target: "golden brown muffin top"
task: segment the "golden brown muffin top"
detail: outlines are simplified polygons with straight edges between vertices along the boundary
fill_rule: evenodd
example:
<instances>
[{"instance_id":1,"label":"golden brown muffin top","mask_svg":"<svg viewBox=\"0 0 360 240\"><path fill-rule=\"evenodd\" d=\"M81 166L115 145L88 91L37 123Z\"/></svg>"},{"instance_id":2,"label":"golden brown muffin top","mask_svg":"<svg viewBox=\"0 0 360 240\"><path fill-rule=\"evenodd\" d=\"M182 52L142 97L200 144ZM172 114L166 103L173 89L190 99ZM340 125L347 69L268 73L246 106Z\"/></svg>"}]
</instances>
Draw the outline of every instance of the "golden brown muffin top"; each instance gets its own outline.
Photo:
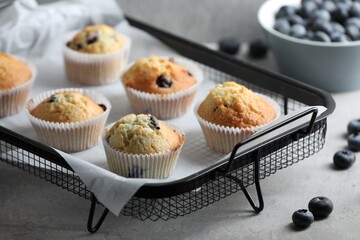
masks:
<instances>
[{"instance_id":1,"label":"golden brown muffin top","mask_svg":"<svg viewBox=\"0 0 360 240\"><path fill-rule=\"evenodd\" d=\"M141 114L137 115L133 114L129 114L120 119L106 132L105 137L106 140L113 149L132 154L149 154L158 153L169 150L175 150L180 147L185 139L184 135L179 136L179 134L173 129L172 129L162 121L149 114Z\"/></svg>"},{"instance_id":2,"label":"golden brown muffin top","mask_svg":"<svg viewBox=\"0 0 360 240\"><path fill-rule=\"evenodd\" d=\"M5 53L0 53L0 90L5 90L13 88L21 85L30 80L32 76L31 70L27 64L17 58Z\"/></svg>"},{"instance_id":3,"label":"golden brown muffin top","mask_svg":"<svg viewBox=\"0 0 360 240\"><path fill-rule=\"evenodd\" d=\"M200 105L198 111L198 115L209 122L228 127L236 127L240 128L253 127L268 123L276 117L276 113L273 107L263 98L242 85L232 82L225 82L222 84L217 84L215 88L211 89L210 92Z\"/></svg>"},{"instance_id":4,"label":"golden brown muffin top","mask_svg":"<svg viewBox=\"0 0 360 240\"><path fill-rule=\"evenodd\" d=\"M79 52L86 53L98 54L111 53L121 49L125 43L125 38L120 35L116 30L109 26L105 25L92 25L86 27L76 35L71 41L67 43L67 46L72 49Z\"/></svg>"},{"instance_id":5,"label":"golden brown muffin top","mask_svg":"<svg viewBox=\"0 0 360 240\"><path fill-rule=\"evenodd\" d=\"M126 86L146 93L163 94L175 93L189 88L197 83L197 80L183 67L173 62L173 59L169 58L169 60L164 59L156 56L151 56L146 58L142 58L138 60L127 70L123 76L123 82Z\"/></svg>"},{"instance_id":6,"label":"golden brown muffin top","mask_svg":"<svg viewBox=\"0 0 360 240\"><path fill-rule=\"evenodd\" d=\"M79 122L91 119L96 117L105 111L104 109L89 98L76 91L66 91L62 92L56 93L47 98L43 101L35 108L30 112L36 118L51 122L64 123L68 123Z\"/></svg>"}]
</instances>

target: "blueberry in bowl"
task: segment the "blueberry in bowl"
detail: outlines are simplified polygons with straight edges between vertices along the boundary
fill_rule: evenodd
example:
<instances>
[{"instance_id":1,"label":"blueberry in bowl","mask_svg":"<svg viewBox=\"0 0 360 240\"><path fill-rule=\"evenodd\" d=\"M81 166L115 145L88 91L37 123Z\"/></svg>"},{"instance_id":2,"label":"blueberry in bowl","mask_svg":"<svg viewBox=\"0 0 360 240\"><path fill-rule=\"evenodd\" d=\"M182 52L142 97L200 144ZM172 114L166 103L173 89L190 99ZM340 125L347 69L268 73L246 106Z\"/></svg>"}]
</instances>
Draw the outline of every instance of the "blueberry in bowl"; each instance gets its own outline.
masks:
<instances>
[{"instance_id":1,"label":"blueberry in bowl","mask_svg":"<svg viewBox=\"0 0 360 240\"><path fill-rule=\"evenodd\" d=\"M267 42L273 53L279 70L282 73L298 80L330 92L341 92L360 89L360 68L356 65L360 60L360 3L354 0L345 1L329 0L318 1L312 0L268 0L263 3L258 11L258 20L266 38Z\"/></svg>"}]
</instances>

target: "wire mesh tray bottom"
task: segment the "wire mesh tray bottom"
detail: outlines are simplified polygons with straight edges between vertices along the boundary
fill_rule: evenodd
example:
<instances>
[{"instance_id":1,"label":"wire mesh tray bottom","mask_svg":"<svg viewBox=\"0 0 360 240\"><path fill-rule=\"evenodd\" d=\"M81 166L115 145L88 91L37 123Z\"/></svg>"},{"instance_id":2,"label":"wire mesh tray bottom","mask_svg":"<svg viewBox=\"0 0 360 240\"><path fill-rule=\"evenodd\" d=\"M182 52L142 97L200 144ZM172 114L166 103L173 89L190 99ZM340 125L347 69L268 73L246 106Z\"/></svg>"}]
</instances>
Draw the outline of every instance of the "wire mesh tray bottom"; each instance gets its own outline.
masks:
<instances>
[{"instance_id":1,"label":"wire mesh tray bottom","mask_svg":"<svg viewBox=\"0 0 360 240\"><path fill-rule=\"evenodd\" d=\"M178 195L166 198L143 198L133 197L122 210L123 215L130 216L142 220L167 220L188 214L194 212L253 184L255 179L254 162L251 154L247 154L239 158L238 162L243 162L242 166L232 171L228 175L216 177L214 180L207 182L195 190ZM316 122L310 134L296 140L289 136L275 141L259 149L259 152L268 153L260 158L259 164L259 178L262 179L307 157L314 154L322 148L325 142L326 128L326 119ZM52 162L29 152L17 146L11 144L3 140L0 140L0 160L58 186L84 198L90 199L91 193L75 173ZM0 139L4 139L1 135Z\"/></svg>"}]
</instances>

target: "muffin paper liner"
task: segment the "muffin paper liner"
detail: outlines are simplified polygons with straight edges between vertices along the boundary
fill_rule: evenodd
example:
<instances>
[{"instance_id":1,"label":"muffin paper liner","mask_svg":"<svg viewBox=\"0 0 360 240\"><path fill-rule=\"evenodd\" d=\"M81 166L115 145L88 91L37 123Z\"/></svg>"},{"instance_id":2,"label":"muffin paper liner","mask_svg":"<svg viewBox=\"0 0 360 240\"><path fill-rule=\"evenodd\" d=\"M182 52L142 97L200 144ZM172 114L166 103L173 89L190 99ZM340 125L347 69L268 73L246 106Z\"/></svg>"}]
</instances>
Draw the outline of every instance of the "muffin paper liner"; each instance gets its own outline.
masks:
<instances>
[{"instance_id":1,"label":"muffin paper liner","mask_svg":"<svg viewBox=\"0 0 360 240\"><path fill-rule=\"evenodd\" d=\"M213 150L217 152L226 154L231 152L236 144L240 142L253 134L258 131L269 123L254 127L242 128L221 126L207 121L197 114L198 109L200 105L200 101L194 108L195 114L199 122L205 138L207 145ZM274 109L276 113L276 117L272 121L276 120L280 115L280 106L272 99L264 95L257 93L259 95L267 101Z\"/></svg>"},{"instance_id":2,"label":"muffin paper liner","mask_svg":"<svg viewBox=\"0 0 360 240\"><path fill-rule=\"evenodd\" d=\"M124 87L134 113L139 114L143 113L146 114L151 114L160 119L169 119L179 117L186 113L190 108L196 94L198 88L203 80L203 74L200 68L195 65L195 63L190 60L184 58L174 57L174 62L182 66L192 74L197 81L197 83L187 89L180 92L168 94L157 94L147 93L128 87L124 85ZM167 56L162 58L168 58Z\"/></svg>"},{"instance_id":3,"label":"muffin paper liner","mask_svg":"<svg viewBox=\"0 0 360 240\"><path fill-rule=\"evenodd\" d=\"M0 90L0 118L2 117L9 116L15 114L20 111L25 104L27 100L31 90L36 77L37 73L36 67L31 63L20 57L16 56L14 56L18 59L26 63L29 67L32 75L31 79L26 82L23 84L17 87L6 90Z\"/></svg>"},{"instance_id":4,"label":"muffin paper liner","mask_svg":"<svg viewBox=\"0 0 360 240\"><path fill-rule=\"evenodd\" d=\"M177 149L173 150L164 151L159 153L149 154L131 154L120 151L115 149L111 147L105 138L106 130L104 131L102 139L107 159L109 170L121 176L132 178L142 178L163 179L169 177L173 171L175 167L182 148L185 141L185 134L181 130L170 124L165 123L170 127L176 131L179 136L184 136L182 141ZM110 129L114 122L105 128Z\"/></svg>"},{"instance_id":5,"label":"muffin paper liner","mask_svg":"<svg viewBox=\"0 0 360 240\"><path fill-rule=\"evenodd\" d=\"M106 98L101 95L89 90L73 88L64 88L43 93L29 100L26 105L27 113L28 117L36 132L39 141L53 147L66 152L75 152L84 150L95 146L98 142L105 125L108 116L111 109L111 104ZM48 97L55 93L62 92L65 91L77 91L88 97L98 104L102 104L106 106L106 110L97 117L84 121L72 123L60 123L50 122L36 118L30 112L39 104Z\"/></svg>"},{"instance_id":6,"label":"muffin paper liner","mask_svg":"<svg viewBox=\"0 0 360 240\"><path fill-rule=\"evenodd\" d=\"M65 71L68 79L74 82L79 83L83 85L103 85L111 83L120 79L120 75L122 71L126 66L128 61L131 45L131 39L126 36L122 35L125 40L125 45L119 50L113 53L101 54L92 54L79 52L70 48L65 45L72 38L67 38L63 48Z\"/></svg>"}]
</instances>

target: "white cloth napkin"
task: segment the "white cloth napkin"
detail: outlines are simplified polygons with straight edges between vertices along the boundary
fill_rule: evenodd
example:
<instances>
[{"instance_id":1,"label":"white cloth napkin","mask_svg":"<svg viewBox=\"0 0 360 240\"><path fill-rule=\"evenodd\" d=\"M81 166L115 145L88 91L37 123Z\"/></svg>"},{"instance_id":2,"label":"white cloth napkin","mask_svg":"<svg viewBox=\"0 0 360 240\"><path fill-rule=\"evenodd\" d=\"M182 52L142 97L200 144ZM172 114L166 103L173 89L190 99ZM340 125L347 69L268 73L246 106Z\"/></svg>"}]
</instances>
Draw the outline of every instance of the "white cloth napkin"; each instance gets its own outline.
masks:
<instances>
[{"instance_id":1,"label":"white cloth napkin","mask_svg":"<svg viewBox=\"0 0 360 240\"><path fill-rule=\"evenodd\" d=\"M112 26L118 24L123 18L122 11L115 1L111 0L64 0L48 4L40 5L34 0L16 0L11 4L0 9L0 51L26 56L40 56L48 52L46 50L49 42L62 37L64 33L74 29L79 29L88 24L99 24L104 23Z\"/></svg>"}]
</instances>

